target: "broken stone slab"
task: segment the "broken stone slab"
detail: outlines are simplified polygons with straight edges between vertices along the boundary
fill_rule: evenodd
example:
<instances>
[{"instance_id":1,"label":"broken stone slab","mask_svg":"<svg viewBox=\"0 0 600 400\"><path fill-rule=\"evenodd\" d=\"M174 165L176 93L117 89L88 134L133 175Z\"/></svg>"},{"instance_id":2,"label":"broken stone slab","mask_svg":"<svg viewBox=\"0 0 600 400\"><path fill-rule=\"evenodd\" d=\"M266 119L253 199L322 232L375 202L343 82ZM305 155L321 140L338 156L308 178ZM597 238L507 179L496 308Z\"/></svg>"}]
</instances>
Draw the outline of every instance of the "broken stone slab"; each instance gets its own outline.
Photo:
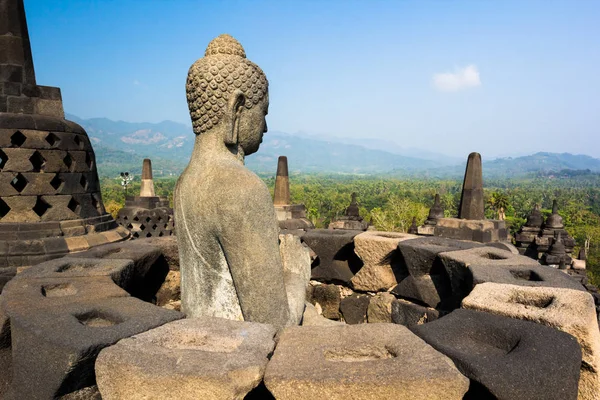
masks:
<instances>
[{"instance_id":1,"label":"broken stone slab","mask_svg":"<svg viewBox=\"0 0 600 400\"><path fill-rule=\"evenodd\" d=\"M362 294L353 294L342 299L340 303L340 310L344 319L347 324L361 324L366 322L368 308L370 301L370 296Z\"/></svg>"},{"instance_id":2,"label":"broken stone slab","mask_svg":"<svg viewBox=\"0 0 600 400\"><path fill-rule=\"evenodd\" d=\"M18 279L33 278L74 278L98 276L108 276L119 286L126 290L131 287L131 283L134 275L134 265L131 260L115 259L106 259L65 257L38 264L26 269L18 274Z\"/></svg>"},{"instance_id":3,"label":"broken stone slab","mask_svg":"<svg viewBox=\"0 0 600 400\"><path fill-rule=\"evenodd\" d=\"M473 286L481 283L488 282L526 286L539 287L551 287L564 288L584 291L585 289L580 283L566 274L556 269L550 267L539 265L522 265L500 266L479 265L475 264L468 267L473 277Z\"/></svg>"},{"instance_id":4,"label":"broken stone slab","mask_svg":"<svg viewBox=\"0 0 600 400\"><path fill-rule=\"evenodd\" d=\"M94 258L108 260L124 259L133 261L134 267L132 279L127 289L134 296L146 301L151 301L164 281L169 271L169 265L162 252L159 247L143 243L139 243L139 240L122 242L99 246L86 251L67 256L67 258Z\"/></svg>"},{"instance_id":5,"label":"broken stone slab","mask_svg":"<svg viewBox=\"0 0 600 400\"><path fill-rule=\"evenodd\" d=\"M289 309L289 317L290 325L296 325L300 324L304 312L307 289L310 283L311 271L311 262L310 253L307 247L302 244L299 237L292 234L279 234L279 242L280 253L284 271L284 280Z\"/></svg>"},{"instance_id":6,"label":"broken stone slab","mask_svg":"<svg viewBox=\"0 0 600 400\"><path fill-rule=\"evenodd\" d=\"M266 369L264 380L266 387L278 400L297 399L462 399L469 386L468 379L461 375L448 358L435 350L403 326L383 323L324 327L317 326L288 328L282 333L276 349Z\"/></svg>"},{"instance_id":7,"label":"broken stone slab","mask_svg":"<svg viewBox=\"0 0 600 400\"><path fill-rule=\"evenodd\" d=\"M270 355L275 345L274 338L277 330L271 325L209 317L173 321L159 327L120 341L116 344L101 350L96 363L96 377L103 400L143 398L150 399L241 399L261 382Z\"/></svg>"},{"instance_id":8,"label":"broken stone slab","mask_svg":"<svg viewBox=\"0 0 600 400\"><path fill-rule=\"evenodd\" d=\"M403 299L399 299L392 302L391 317L393 323L411 327L415 325L421 325L436 320L440 317L440 312L434 308L426 307Z\"/></svg>"},{"instance_id":9,"label":"broken stone slab","mask_svg":"<svg viewBox=\"0 0 600 400\"><path fill-rule=\"evenodd\" d=\"M459 371L474 382L466 398L481 399L516 400L564 400L577 398L581 352L577 341L570 335L542 325L487 313L460 309L436 321L423 325L411 327L412 331L436 349L451 358Z\"/></svg>"},{"instance_id":10,"label":"broken stone slab","mask_svg":"<svg viewBox=\"0 0 600 400\"><path fill-rule=\"evenodd\" d=\"M25 311L42 310L48 308L59 308L72 303L116 297L126 297L130 295L114 283L111 278L102 276L75 278L26 278L14 279L6 286L3 294L0 298L0 348L9 347L11 341L10 318L11 314Z\"/></svg>"},{"instance_id":11,"label":"broken stone slab","mask_svg":"<svg viewBox=\"0 0 600 400\"><path fill-rule=\"evenodd\" d=\"M131 297L121 297L77 303L31 311L20 310L11 314L13 379L11 389L17 399L48 399L58 397L95 384L94 364L98 353L102 348L109 346L124 338L137 334L183 317L182 313L164 309Z\"/></svg>"},{"instance_id":12,"label":"broken stone slab","mask_svg":"<svg viewBox=\"0 0 600 400\"><path fill-rule=\"evenodd\" d=\"M323 315L319 313L316 307L312 304L307 302L305 305L305 308L301 325L304 326L327 326L344 325L344 323L339 321L335 321L324 317Z\"/></svg>"},{"instance_id":13,"label":"broken stone slab","mask_svg":"<svg viewBox=\"0 0 600 400\"><path fill-rule=\"evenodd\" d=\"M311 299L311 303L316 306L318 304L322 310L322 315L326 318L334 320L340 319L340 309L341 297L339 288L335 285L329 284L321 284L313 287Z\"/></svg>"},{"instance_id":14,"label":"broken stone slab","mask_svg":"<svg viewBox=\"0 0 600 400\"><path fill-rule=\"evenodd\" d=\"M368 231L354 237L355 252L365 264L363 266L350 281L355 290L376 292L379 291L386 291L393 287L397 284L399 279L396 275L400 273L404 277L404 272L399 272L400 269L405 270L405 267L402 265L397 253L397 246L401 241L418 238L418 236L405 233L392 232Z\"/></svg>"},{"instance_id":15,"label":"broken stone slab","mask_svg":"<svg viewBox=\"0 0 600 400\"><path fill-rule=\"evenodd\" d=\"M419 277L408 276L399 283L391 292L397 296L406 299L417 302L424 305L435 308L448 309L450 310L457 307L457 303L452 296L452 292L448 278L440 275L424 275Z\"/></svg>"},{"instance_id":16,"label":"broken stone slab","mask_svg":"<svg viewBox=\"0 0 600 400\"><path fill-rule=\"evenodd\" d=\"M370 300L367 311L367 318L369 323L388 323L392 322L392 303L397 299L393 294L386 292L382 292L384 293L379 293L374 296Z\"/></svg>"},{"instance_id":17,"label":"broken stone slab","mask_svg":"<svg viewBox=\"0 0 600 400\"><path fill-rule=\"evenodd\" d=\"M560 288L532 287L492 283L488 282L476 286L468 297L463 300L462 307L468 309L483 311L517 319L526 320L553 327L574 336L582 347L582 359L579 388L579 399L598 399L600 395L600 335L594 302L592 295L584 291Z\"/></svg>"},{"instance_id":18,"label":"broken stone slab","mask_svg":"<svg viewBox=\"0 0 600 400\"><path fill-rule=\"evenodd\" d=\"M340 283L349 284L353 276L361 268L363 264L359 257L354 253L354 244L353 239L363 231L343 230L313 229L306 232L302 237L303 242L307 244L314 252L318 257L313 264L311 272L311 278L322 282L333 283Z\"/></svg>"},{"instance_id":19,"label":"broken stone slab","mask_svg":"<svg viewBox=\"0 0 600 400\"><path fill-rule=\"evenodd\" d=\"M468 270L469 266L474 265L492 268L501 267L508 267L516 265L531 265L536 266L540 265L537 261L525 256L515 255L508 251L495 248L493 247L485 246L459 251L444 252L438 255L444 266L448 275L452 289L453 294L457 299L461 299L467 295L473 286L472 282L472 277Z\"/></svg>"},{"instance_id":20,"label":"broken stone slab","mask_svg":"<svg viewBox=\"0 0 600 400\"><path fill-rule=\"evenodd\" d=\"M401 258L411 275L417 277L429 274L439 273L439 269L444 270L443 263L437 258L438 254L453 251L465 250L473 248L483 247L484 245L479 243L439 237L420 237L420 238L402 241L398 244L398 248Z\"/></svg>"}]
</instances>

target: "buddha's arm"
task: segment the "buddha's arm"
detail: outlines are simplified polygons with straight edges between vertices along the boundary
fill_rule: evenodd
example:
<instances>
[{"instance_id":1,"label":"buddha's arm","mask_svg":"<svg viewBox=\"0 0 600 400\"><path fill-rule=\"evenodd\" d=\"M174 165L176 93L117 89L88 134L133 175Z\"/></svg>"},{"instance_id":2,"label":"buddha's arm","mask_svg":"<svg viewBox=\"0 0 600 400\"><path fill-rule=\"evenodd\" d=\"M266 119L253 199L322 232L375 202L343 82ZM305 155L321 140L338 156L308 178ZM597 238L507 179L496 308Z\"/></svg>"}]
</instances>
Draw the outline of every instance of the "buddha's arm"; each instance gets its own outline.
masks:
<instances>
[{"instance_id":1,"label":"buddha's arm","mask_svg":"<svg viewBox=\"0 0 600 400\"><path fill-rule=\"evenodd\" d=\"M272 324L279 328L285 326L288 320L289 311L278 241L278 228L271 197L265 185L256 177L257 183L252 178L250 182L238 181L234 190L235 197L231 198L224 214L220 216L222 229L220 242L227 260L245 320Z\"/></svg>"}]
</instances>

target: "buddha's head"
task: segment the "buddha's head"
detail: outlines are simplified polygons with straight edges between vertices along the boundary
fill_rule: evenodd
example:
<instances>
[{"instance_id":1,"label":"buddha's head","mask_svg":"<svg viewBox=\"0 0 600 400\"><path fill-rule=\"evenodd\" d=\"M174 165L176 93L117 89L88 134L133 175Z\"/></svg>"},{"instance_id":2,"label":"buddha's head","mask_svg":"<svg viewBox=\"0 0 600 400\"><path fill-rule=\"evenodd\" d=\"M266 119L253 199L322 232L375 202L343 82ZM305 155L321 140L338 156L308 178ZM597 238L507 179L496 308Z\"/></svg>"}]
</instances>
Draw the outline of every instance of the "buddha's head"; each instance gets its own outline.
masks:
<instances>
[{"instance_id":1,"label":"buddha's head","mask_svg":"<svg viewBox=\"0 0 600 400\"><path fill-rule=\"evenodd\" d=\"M186 87L187 100L194 131L197 136L213 132L222 135L226 146L240 148L245 156L257 151L267 128L265 117L268 112L268 82L264 73L258 66L247 59L243 48L239 42L229 35L224 34L212 40L207 47L204 57L197 60L189 69Z\"/></svg>"}]
</instances>

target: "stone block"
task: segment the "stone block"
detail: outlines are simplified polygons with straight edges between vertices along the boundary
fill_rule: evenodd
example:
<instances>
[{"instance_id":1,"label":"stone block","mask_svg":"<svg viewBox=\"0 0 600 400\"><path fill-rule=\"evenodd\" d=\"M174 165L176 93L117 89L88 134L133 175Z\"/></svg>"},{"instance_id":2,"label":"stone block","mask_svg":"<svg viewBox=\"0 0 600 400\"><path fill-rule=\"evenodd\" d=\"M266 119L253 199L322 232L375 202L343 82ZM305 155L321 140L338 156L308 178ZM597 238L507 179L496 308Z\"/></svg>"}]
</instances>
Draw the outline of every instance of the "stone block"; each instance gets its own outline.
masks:
<instances>
[{"instance_id":1,"label":"stone block","mask_svg":"<svg viewBox=\"0 0 600 400\"><path fill-rule=\"evenodd\" d=\"M447 279L439 279L439 276L424 275L419 277L409 276L401 281L392 291L392 293L402 298L417 302L430 307L446 309L452 309L457 307L456 301L453 300L450 286Z\"/></svg>"},{"instance_id":2,"label":"stone block","mask_svg":"<svg viewBox=\"0 0 600 400\"><path fill-rule=\"evenodd\" d=\"M261 382L270 355L275 345L274 338L276 331L271 325L217 318L204 317L176 321L120 341L116 344L101 351L96 362L96 377L103 400L138 399L241 399Z\"/></svg>"},{"instance_id":3,"label":"stone block","mask_svg":"<svg viewBox=\"0 0 600 400\"><path fill-rule=\"evenodd\" d=\"M402 241L398 244L398 248L401 259L405 264L409 273L413 276L417 277L433 273L436 274L436 266L443 268L438 259L438 254L453 251L464 250L483 246L482 244L473 242L451 239L440 237L426 237Z\"/></svg>"},{"instance_id":4,"label":"stone block","mask_svg":"<svg viewBox=\"0 0 600 400\"><path fill-rule=\"evenodd\" d=\"M302 244L299 237L291 234L279 234L279 248L284 271L284 279L290 313L290 324L297 325L301 322L305 306L306 296L307 289L309 285L311 273L311 262L310 253L307 247Z\"/></svg>"},{"instance_id":5,"label":"stone block","mask_svg":"<svg viewBox=\"0 0 600 400\"><path fill-rule=\"evenodd\" d=\"M19 278L72 278L98 276L109 276L118 285L126 290L131 287L131 283L134 275L134 264L131 260L117 259L101 259L66 257L48 261L31 267L19 274Z\"/></svg>"},{"instance_id":6,"label":"stone block","mask_svg":"<svg viewBox=\"0 0 600 400\"><path fill-rule=\"evenodd\" d=\"M581 351L576 340L572 336L538 324L470 310L456 310L447 316L425 325L411 327L414 332L437 350L451 358L458 369L472 381L470 391L465 398L509 400L522 400L577 399L579 369L581 362Z\"/></svg>"},{"instance_id":7,"label":"stone block","mask_svg":"<svg viewBox=\"0 0 600 400\"><path fill-rule=\"evenodd\" d=\"M472 277L467 268L472 265L486 266L490 268L501 267L508 267L516 265L524 266L529 265L537 266L540 265L537 261L525 256L515 255L510 252L492 247L486 246L464 250L440 253L439 257L443 264L450 280L453 294L458 300L467 295L473 286L472 281Z\"/></svg>"},{"instance_id":8,"label":"stone block","mask_svg":"<svg viewBox=\"0 0 600 400\"><path fill-rule=\"evenodd\" d=\"M266 369L264 380L266 387L279 400L298 399L462 399L469 386L468 379L461 375L448 358L436 351L403 326L392 324L364 324L323 327L290 327L283 332L273 356Z\"/></svg>"},{"instance_id":9,"label":"stone block","mask_svg":"<svg viewBox=\"0 0 600 400\"><path fill-rule=\"evenodd\" d=\"M439 311L429 307L425 307L403 299L393 301L391 314L392 322L409 327L416 325L421 325L438 319L440 315Z\"/></svg>"},{"instance_id":10,"label":"stone block","mask_svg":"<svg viewBox=\"0 0 600 400\"><path fill-rule=\"evenodd\" d=\"M402 241L416 238L419 236L404 233L391 232L368 231L354 237L355 251L364 264L360 271L352 278L351 282L354 289L362 291L386 291L396 285L399 279L396 275L402 266L395 266L401 263L397 254L397 246Z\"/></svg>"},{"instance_id":11,"label":"stone block","mask_svg":"<svg viewBox=\"0 0 600 400\"><path fill-rule=\"evenodd\" d=\"M354 252L354 237L363 231L345 231L318 229L314 229L306 232L302 237L303 242L307 244L318 256L317 260L313 264L311 275L312 279L324 282L328 282L349 284L353 276L363 266L362 262Z\"/></svg>"},{"instance_id":12,"label":"stone block","mask_svg":"<svg viewBox=\"0 0 600 400\"><path fill-rule=\"evenodd\" d=\"M353 294L341 300L340 305L340 310L344 319L347 324L359 324L366 323L367 313L368 308L370 300L370 296L361 294Z\"/></svg>"},{"instance_id":13,"label":"stone block","mask_svg":"<svg viewBox=\"0 0 600 400\"><path fill-rule=\"evenodd\" d=\"M341 297L339 288L335 285L331 284L321 284L313 287L312 291L312 295L310 300L313 305L319 305L322 310L322 315L326 318L336 320L340 319L340 309Z\"/></svg>"},{"instance_id":14,"label":"stone block","mask_svg":"<svg viewBox=\"0 0 600 400\"><path fill-rule=\"evenodd\" d=\"M522 319L553 327L574 336L582 347L582 359L579 388L579 399L597 399L600 392L600 335L594 302L591 294L583 291L559 288L531 287L491 283L484 283L476 286L468 297L463 300L462 307L496 314L517 319Z\"/></svg>"},{"instance_id":15,"label":"stone block","mask_svg":"<svg viewBox=\"0 0 600 400\"><path fill-rule=\"evenodd\" d=\"M17 272L17 268L15 267L3 267L1 268L0 269L0 293L2 293L5 286L16 274Z\"/></svg>"},{"instance_id":16,"label":"stone block","mask_svg":"<svg viewBox=\"0 0 600 400\"><path fill-rule=\"evenodd\" d=\"M388 323L392 322L392 303L396 300L395 296L389 293L383 292L384 293L379 293L370 299L367 311L367 318L369 323Z\"/></svg>"},{"instance_id":17,"label":"stone block","mask_svg":"<svg viewBox=\"0 0 600 400\"><path fill-rule=\"evenodd\" d=\"M14 113L33 114L35 109L35 99L28 97L15 97L7 96L7 112Z\"/></svg>"},{"instance_id":18,"label":"stone block","mask_svg":"<svg viewBox=\"0 0 600 400\"><path fill-rule=\"evenodd\" d=\"M328 326L343 325L344 323L339 321L335 321L324 317L323 315L319 313L315 306L312 304L307 302L305 305L305 308L301 325L304 326Z\"/></svg>"},{"instance_id":19,"label":"stone block","mask_svg":"<svg viewBox=\"0 0 600 400\"><path fill-rule=\"evenodd\" d=\"M44 399L55 398L95 384L94 364L98 353L103 348L111 345L122 339L148 330L183 317L182 313L164 309L131 297L123 297L84 302L73 303L57 308L48 308L40 310L14 312L11 317L13 369L14 373L12 388L16 398L31 399Z\"/></svg>"},{"instance_id":20,"label":"stone block","mask_svg":"<svg viewBox=\"0 0 600 400\"><path fill-rule=\"evenodd\" d=\"M586 290L581 284L564 273L554 268L540 265L527 265L495 266L472 264L468 268L473 277L473 286L481 283L488 282L526 286L539 287L550 287L565 288L577 290Z\"/></svg>"},{"instance_id":21,"label":"stone block","mask_svg":"<svg viewBox=\"0 0 600 400\"><path fill-rule=\"evenodd\" d=\"M107 244L95 247L86 251L67 256L80 259L89 258L107 260L129 260L133 261L133 274L127 289L132 295L147 301L152 300L162 285L169 271L169 266L160 248L147 243L141 243L137 240Z\"/></svg>"},{"instance_id":22,"label":"stone block","mask_svg":"<svg viewBox=\"0 0 600 400\"><path fill-rule=\"evenodd\" d=\"M64 118L64 112L62 100L54 100L39 98L38 97L34 103L34 111L36 114L52 116L60 118Z\"/></svg>"}]
</instances>

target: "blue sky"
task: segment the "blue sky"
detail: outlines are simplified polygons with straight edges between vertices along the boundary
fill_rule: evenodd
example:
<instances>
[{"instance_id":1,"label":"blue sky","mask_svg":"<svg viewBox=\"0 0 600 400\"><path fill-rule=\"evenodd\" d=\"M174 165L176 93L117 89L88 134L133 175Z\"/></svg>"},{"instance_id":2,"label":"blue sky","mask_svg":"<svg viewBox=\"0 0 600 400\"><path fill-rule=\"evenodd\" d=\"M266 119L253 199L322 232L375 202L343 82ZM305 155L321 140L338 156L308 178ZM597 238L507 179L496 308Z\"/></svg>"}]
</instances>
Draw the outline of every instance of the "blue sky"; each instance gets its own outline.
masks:
<instances>
[{"instance_id":1,"label":"blue sky","mask_svg":"<svg viewBox=\"0 0 600 400\"><path fill-rule=\"evenodd\" d=\"M25 0L27 16L38 84L61 87L66 111L84 118L99 117L136 122L157 122L169 119L190 125L185 98L185 81L188 67L202 55L210 39L227 32L242 42L249 59L261 66L270 81L269 129L284 132L392 140L403 146L420 148L462 157L475 150L488 157L544 151L580 153L600 157L600 1L588 0L558 1L547 0L495 1L273 1Z\"/></svg>"}]
</instances>

